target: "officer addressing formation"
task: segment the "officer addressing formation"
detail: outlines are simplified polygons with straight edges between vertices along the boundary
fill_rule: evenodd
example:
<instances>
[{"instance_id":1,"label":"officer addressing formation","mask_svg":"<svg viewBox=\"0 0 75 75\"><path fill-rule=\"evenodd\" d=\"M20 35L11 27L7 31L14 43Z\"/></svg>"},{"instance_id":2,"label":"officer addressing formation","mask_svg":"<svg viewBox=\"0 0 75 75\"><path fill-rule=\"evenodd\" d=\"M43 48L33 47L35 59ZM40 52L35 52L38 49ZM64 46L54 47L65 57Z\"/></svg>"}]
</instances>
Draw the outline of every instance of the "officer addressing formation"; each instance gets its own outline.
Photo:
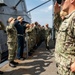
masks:
<instances>
[{"instance_id":1,"label":"officer addressing formation","mask_svg":"<svg viewBox=\"0 0 75 75\"><path fill-rule=\"evenodd\" d=\"M60 25L56 40L55 52L55 56L57 64L58 70L59 75L75 75L75 0L62 0L61 5L61 10L67 13L67 14L59 25ZM58 15L60 11L60 8L57 2L56 2L54 6L54 9L55 15ZM60 22L55 20L54 23L54 24L57 23L57 24Z\"/></svg>"}]
</instances>

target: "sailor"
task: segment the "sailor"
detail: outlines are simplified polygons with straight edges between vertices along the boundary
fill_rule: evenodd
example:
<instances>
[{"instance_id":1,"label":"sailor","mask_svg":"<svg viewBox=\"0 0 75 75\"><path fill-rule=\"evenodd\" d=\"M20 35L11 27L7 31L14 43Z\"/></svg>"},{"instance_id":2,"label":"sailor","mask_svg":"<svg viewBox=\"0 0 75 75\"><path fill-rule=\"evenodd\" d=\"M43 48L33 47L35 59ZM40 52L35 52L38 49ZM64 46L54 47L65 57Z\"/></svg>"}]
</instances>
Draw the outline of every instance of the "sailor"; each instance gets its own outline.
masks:
<instances>
[{"instance_id":1,"label":"sailor","mask_svg":"<svg viewBox=\"0 0 75 75\"><path fill-rule=\"evenodd\" d=\"M17 67L15 66L19 63L15 62L14 61L16 54L18 44L17 41L17 31L14 25L15 23L15 19L12 17L11 16L8 20L9 25L6 27L7 39L8 50L8 54L9 66L13 67Z\"/></svg>"},{"instance_id":2,"label":"sailor","mask_svg":"<svg viewBox=\"0 0 75 75\"><path fill-rule=\"evenodd\" d=\"M61 10L67 12L68 15L66 15L59 28L59 30L57 36L55 50L55 55L56 63L57 61L59 65L58 66L58 71L59 75L75 75L75 0L62 0L61 6ZM55 14L59 13L60 11L58 3L56 2L54 7L55 11ZM58 61L57 54L59 56L59 60ZM56 23L58 23L57 21Z\"/></svg>"},{"instance_id":3,"label":"sailor","mask_svg":"<svg viewBox=\"0 0 75 75\"><path fill-rule=\"evenodd\" d=\"M49 50L49 44L51 36L51 28L49 28L48 24L46 24L45 29L45 39L46 49Z\"/></svg>"},{"instance_id":4,"label":"sailor","mask_svg":"<svg viewBox=\"0 0 75 75\"><path fill-rule=\"evenodd\" d=\"M27 24L26 27L27 27L26 30L26 34L29 34L25 37L27 38L28 46L28 55L31 56L32 45L33 39L32 40L32 35L33 27L32 29L30 24Z\"/></svg>"},{"instance_id":5,"label":"sailor","mask_svg":"<svg viewBox=\"0 0 75 75\"><path fill-rule=\"evenodd\" d=\"M26 59L23 57L24 47L24 28L22 24L21 24L23 20L22 16L18 16L17 19L16 23L15 21L15 26L17 30L18 40L18 46L17 55L17 59L22 60Z\"/></svg>"}]
</instances>

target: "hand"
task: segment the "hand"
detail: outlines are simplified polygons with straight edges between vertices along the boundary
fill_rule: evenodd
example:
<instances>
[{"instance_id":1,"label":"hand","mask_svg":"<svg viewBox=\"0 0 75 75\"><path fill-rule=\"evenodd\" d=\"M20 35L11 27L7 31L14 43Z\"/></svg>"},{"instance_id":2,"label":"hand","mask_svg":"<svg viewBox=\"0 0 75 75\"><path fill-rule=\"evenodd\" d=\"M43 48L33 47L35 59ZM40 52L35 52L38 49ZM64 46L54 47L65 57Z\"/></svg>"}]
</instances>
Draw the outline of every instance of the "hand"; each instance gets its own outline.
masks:
<instances>
[{"instance_id":1,"label":"hand","mask_svg":"<svg viewBox=\"0 0 75 75\"><path fill-rule=\"evenodd\" d=\"M15 23L15 19L14 18L11 22L11 24L14 24Z\"/></svg>"},{"instance_id":2,"label":"hand","mask_svg":"<svg viewBox=\"0 0 75 75\"><path fill-rule=\"evenodd\" d=\"M73 63L72 63L70 68L72 72L75 72L75 62Z\"/></svg>"},{"instance_id":3,"label":"hand","mask_svg":"<svg viewBox=\"0 0 75 75\"><path fill-rule=\"evenodd\" d=\"M54 13L56 14L60 12L60 7L57 2L56 2L54 6Z\"/></svg>"}]
</instances>

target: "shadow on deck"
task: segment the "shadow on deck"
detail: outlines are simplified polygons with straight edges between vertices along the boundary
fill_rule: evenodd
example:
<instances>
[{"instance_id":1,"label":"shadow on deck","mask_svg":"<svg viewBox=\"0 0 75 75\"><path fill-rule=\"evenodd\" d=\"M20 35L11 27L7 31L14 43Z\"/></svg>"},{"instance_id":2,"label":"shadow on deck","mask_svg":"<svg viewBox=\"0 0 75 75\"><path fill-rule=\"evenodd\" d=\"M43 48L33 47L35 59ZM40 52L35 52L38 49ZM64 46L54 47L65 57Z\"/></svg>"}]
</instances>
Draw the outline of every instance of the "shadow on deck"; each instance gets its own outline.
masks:
<instances>
[{"instance_id":1,"label":"shadow on deck","mask_svg":"<svg viewBox=\"0 0 75 75\"><path fill-rule=\"evenodd\" d=\"M28 59L23 60L25 61L18 61L19 63L19 65L15 68L8 67L10 66L8 64L1 68L2 71L3 69L4 73L3 75L45 75L51 75L49 74L48 74L47 73L48 70L48 72L49 73L48 69L49 70L50 69L51 69L50 65L53 63L53 59L54 55L53 57L54 48L52 40L50 42L50 46L51 54L50 51L46 50L45 51L45 46L44 42L37 48L39 49L36 49L32 56L29 56ZM44 73L45 72L46 72L46 74ZM42 74L43 72L44 74Z\"/></svg>"}]
</instances>

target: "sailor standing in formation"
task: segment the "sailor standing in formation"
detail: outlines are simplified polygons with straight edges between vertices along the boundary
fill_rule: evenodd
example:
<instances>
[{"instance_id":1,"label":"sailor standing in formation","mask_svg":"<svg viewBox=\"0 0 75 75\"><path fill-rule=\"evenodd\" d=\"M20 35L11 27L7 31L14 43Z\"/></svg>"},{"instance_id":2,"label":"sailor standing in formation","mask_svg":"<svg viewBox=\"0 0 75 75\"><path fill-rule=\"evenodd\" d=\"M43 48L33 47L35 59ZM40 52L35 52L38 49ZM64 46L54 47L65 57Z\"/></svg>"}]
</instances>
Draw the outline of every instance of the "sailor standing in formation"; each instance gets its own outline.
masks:
<instances>
[{"instance_id":1,"label":"sailor standing in formation","mask_svg":"<svg viewBox=\"0 0 75 75\"><path fill-rule=\"evenodd\" d=\"M60 25L56 40L55 53L55 58L58 65L58 71L59 75L75 75L75 0L62 0L61 6L61 10L67 12L67 14L64 19L64 21L63 19ZM58 14L60 12L60 8L57 2L56 1L54 8L55 12L54 10L55 14ZM58 24L59 21L55 22ZM58 55L58 59L57 57Z\"/></svg>"},{"instance_id":2,"label":"sailor standing in formation","mask_svg":"<svg viewBox=\"0 0 75 75\"><path fill-rule=\"evenodd\" d=\"M15 56L16 58L16 53L18 45L17 40L17 31L14 25L15 23L15 19L12 17L11 16L8 20L8 24L9 23L7 27L6 26L7 39L8 50L8 54L9 66L13 67L17 67L15 66L19 63L15 62L14 63Z\"/></svg>"}]
</instances>

